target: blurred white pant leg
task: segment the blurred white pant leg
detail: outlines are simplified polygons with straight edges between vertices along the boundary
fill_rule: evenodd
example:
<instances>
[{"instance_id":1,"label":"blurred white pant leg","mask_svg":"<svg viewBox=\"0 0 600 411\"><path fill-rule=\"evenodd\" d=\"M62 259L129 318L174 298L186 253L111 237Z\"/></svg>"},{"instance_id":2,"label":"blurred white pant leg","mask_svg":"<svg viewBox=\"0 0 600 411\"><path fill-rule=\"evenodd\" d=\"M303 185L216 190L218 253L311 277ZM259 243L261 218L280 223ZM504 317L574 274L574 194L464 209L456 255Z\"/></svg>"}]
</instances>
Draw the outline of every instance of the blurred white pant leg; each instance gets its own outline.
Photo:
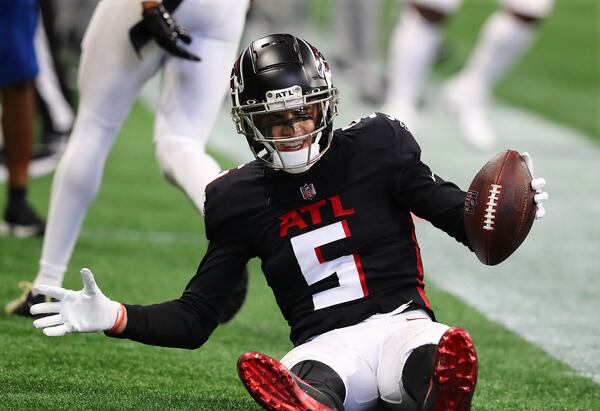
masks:
<instances>
[{"instance_id":1,"label":"blurred white pant leg","mask_svg":"<svg viewBox=\"0 0 600 411\"><path fill-rule=\"evenodd\" d=\"M461 0L415 0L406 4L399 18L390 40L388 63L388 73L389 85L386 97L386 103L383 111L402 121L414 132L417 125L418 112L417 108L418 102L422 95L424 86L429 78L434 59L442 39L442 24L429 21L419 13L413 4L434 10L443 15L450 15L460 4Z\"/></svg>"},{"instance_id":2,"label":"blurred white pant leg","mask_svg":"<svg viewBox=\"0 0 600 411\"><path fill-rule=\"evenodd\" d=\"M156 156L162 170L167 178L182 189L201 213L203 209L203 199L205 186L220 172L220 167L213 158L206 153L205 147L228 90L231 68L236 57L245 19L247 1L231 0L215 2L204 0L195 0L177 10L182 15L181 24L189 28L193 41L185 48L201 57L202 62L193 62L169 56L166 59L161 81L161 93L155 119L154 140ZM203 27L199 27L205 15L212 18ZM196 19L193 13L203 13ZM192 10L186 10L187 6L193 6Z\"/></svg>"},{"instance_id":3,"label":"blurred white pant leg","mask_svg":"<svg viewBox=\"0 0 600 411\"><path fill-rule=\"evenodd\" d=\"M90 204L96 195L101 181L105 161L135 98L143 84L158 71L164 52L151 43L142 50L143 60L137 57L130 44L128 36L129 27L140 19L141 7L138 1L104 0L98 4L83 40L78 82L80 93L79 107L72 133L53 180L46 231L43 243L40 268L34 284L62 285L62 281L85 215Z\"/></svg>"},{"instance_id":4,"label":"blurred white pant leg","mask_svg":"<svg viewBox=\"0 0 600 411\"><path fill-rule=\"evenodd\" d=\"M36 89L45 103L48 110L53 129L66 132L72 128L75 115L70 105L66 100L61 90L59 81L56 74L48 40L43 24L41 16L38 19L38 24L35 35L35 45L36 55L39 67L39 73L35 80Z\"/></svg>"}]
</instances>

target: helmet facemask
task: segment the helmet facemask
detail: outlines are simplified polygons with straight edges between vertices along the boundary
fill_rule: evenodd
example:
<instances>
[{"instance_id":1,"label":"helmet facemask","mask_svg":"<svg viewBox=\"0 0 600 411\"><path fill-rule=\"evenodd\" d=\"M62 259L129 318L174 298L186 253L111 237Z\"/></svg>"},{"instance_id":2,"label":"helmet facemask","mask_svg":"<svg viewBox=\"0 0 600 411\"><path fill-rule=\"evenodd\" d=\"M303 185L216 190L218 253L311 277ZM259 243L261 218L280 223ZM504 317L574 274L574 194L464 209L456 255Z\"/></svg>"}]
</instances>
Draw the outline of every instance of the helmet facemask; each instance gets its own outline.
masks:
<instances>
[{"instance_id":1,"label":"helmet facemask","mask_svg":"<svg viewBox=\"0 0 600 411\"><path fill-rule=\"evenodd\" d=\"M317 89L304 97L301 89L298 85L288 89L270 91L266 93L267 101L263 103L247 104L233 109L232 114L239 133L244 133L249 140L251 149L255 157L271 168L283 170L290 173L300 173L307 170L322 157L329 146L332 131L331 120L337 113L337 106L334 102L337 98L337 94L334 88L322 91ZM312 126L305 123L312 120ZM281 95L287 96L282 99Z\"/></svg>"}]
</instances>

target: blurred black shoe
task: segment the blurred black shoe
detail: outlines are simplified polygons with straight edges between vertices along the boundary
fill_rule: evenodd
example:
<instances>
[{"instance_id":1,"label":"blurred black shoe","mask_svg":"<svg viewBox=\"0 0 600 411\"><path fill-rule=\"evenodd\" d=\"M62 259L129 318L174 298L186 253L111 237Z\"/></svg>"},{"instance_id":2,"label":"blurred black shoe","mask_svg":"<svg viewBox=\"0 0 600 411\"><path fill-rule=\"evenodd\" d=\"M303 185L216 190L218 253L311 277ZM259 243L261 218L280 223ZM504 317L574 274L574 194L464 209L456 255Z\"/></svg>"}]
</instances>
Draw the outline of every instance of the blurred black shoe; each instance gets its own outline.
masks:
<instances>
[{"instance_id":1,"label":"blurred black shoe","mask_svg":"<svg viewBox=\"0 0 600 411\"><path fill-rule=\"evenodd\" d=\"M43 236L45 229L45 222L41 219L27 202L23 202L18 205L9 205L5 211L4 219L0 224L0 235L6 235L11 234L19 238L24 238L34 236Z\"/></svg>"},{"instance_id":2,"label":"blurred black shoe","mask_svg":"<svg viewBox=\"0 0 600 411\"><path fill-rule=\"evenodd\" d=\"M238 283L227 301L226 301L224 309L219 320L219 324L223 324L231 320L238 313L242 306L245 300L247 294L248 284L248 272L247 267L244 267L242 275Z\"/></svg>"},{"instance_id":3,"label":"blurred black shoe","mask_svg":"<svg viewBox=\"0 0 600 411\"><path fill-rule=\"evenodd\" d=\"M44 295L33 296L32 291L31 292L33 286L31 282L25 281L20 281L19 286L22 290L22 294L18 298L11 301L5 306L5 313L8 315L16 315L33 317L30 313L31 306L40 303L49 302L53 299Z\"/></svg>"}]
</instances>

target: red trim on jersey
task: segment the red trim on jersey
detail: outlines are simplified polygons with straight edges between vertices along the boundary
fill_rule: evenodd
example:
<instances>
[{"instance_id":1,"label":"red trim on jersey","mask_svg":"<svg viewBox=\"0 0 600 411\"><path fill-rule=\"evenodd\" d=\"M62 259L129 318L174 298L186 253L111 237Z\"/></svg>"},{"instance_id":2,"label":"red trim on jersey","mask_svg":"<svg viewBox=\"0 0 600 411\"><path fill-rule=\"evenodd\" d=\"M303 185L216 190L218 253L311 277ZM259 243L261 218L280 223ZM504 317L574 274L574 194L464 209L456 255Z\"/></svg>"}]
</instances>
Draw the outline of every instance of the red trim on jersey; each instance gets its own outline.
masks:
<instances>
[{"instance_id":1,"label":"red trim on jersey","mask_svg":"<svg viewBox=\"0 0 600 411\"><path fill-rule=\"evenodd\" d=\"M314 250L318 260L320 264L321 264L325 263L325 259L323 257L320 247L316 247Z\"/></svg>"},{"instance_id":2,"label":"red trim on jersey","mask_svg":"<svg viewBox=\"0 0 600 411\"><path fill-rule=\"evenodd\" d=\"M342 220L342 224L346 239L347 238L351 236L351 235L347 221L348 220Z\"/></svg>"},{"instance_id":3,"label":"red trim on jersey","mask_svg":"<svg viewBox=\"0 0 600 411\"><path fill-rule=\"evenodd\" d=\"M366 284L365 276L363 270L358 254L354 253L353 255L355 263L356 266L359 274L359 277L364 297L367 297L369 294Z\"/></svg>"},{"instance_id":4,"label":"red trim on jersey","mask_svg":"<svg viewBox=\"0 0 600 411\"><path fill-rule=\"evenodd\" d=\"M369 292L367 288L365 277L361 262L359 258L358 254L354 253L353 256L356 267L359 274L359 277L364 297L368 296ZM350 237L351 233L348 225L347 220L342 220L342 224L344 232L346 237Z\"/></svg>"},{"instance_id":5,"label":"red trim on jersey","mask_svg":"<svg viewBox=\"0 0 600 411\"><path fill-rule=\"evenodd\" d=\"M415 247L415 254L418 272L417 279L418 284L417 289L427 308L431 308L430 303L425 293L424 288L424 284L423 280L424 278L424 274L421 256L420 249L416 236L415 229L412 217L409 213L409 221L411 228L411 237L414 243Z\"/></svg>"}]
</instances>

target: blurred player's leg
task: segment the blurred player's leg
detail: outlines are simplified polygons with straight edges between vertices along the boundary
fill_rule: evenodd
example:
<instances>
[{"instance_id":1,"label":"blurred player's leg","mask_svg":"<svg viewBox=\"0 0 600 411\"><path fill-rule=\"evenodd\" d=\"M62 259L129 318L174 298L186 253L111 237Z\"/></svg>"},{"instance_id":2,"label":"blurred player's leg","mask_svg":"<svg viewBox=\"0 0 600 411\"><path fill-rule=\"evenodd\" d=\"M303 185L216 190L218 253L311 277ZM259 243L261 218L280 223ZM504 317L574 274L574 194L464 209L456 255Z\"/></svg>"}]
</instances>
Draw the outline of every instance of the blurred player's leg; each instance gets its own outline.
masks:
<instances>
[{"instance_id":1,"label":"blurred player's leg","mask_svg":"<svg viewBox=\"0 0 600 411\"><path fill-rule=\"evenodd\" d=\"M499 82L530 47L536 34L537 23L550 12L553 0L532 0L526 1L502 0L503 8L492 14L482 28L476 45L465 67L443 86L441 94L445 106L456 115L461 134L468 143L479 149L486 150L492 148L496 139L494 131L487 117L488 98L494 86Z\"/></svg>"},{"instance_id":2,"label":"blurred player's leg","mask_svg":"<svg viewBox=\"0 0 600 411\"><path fill-rule=\"evenodd\" d=\"M362 100L369 104L381 103L383 88L382 80L378 68L378 64L380 56L378 43L379 35L381 4L379 0L366 1L362 0L335 0L335 38L334 61L338 67L333 67L333 71L348 71L348 74L361 80L356 86Z\"/></svg>"},{"instance_id":3,"label":"blurred player's leg","mask_svg":"<svg viewBox=\"0 0 600 411\"><path fill-rule=\"evenodd\" d=\"M60 64L56 55L57 51L57 41L55 32L56 14L54 8L53 1L40 1L41 18L36 31L35 42L36 53L40 69L35 81L37 94L37 108L42 120L41 138L35 154L41 157L61 152L64 148L67 136L71 132L75 116L71 99L66 85L64 67Z\"/></svg>"},{"instance_id":4,"label":"blurred player's leg","mask_svg":"<svg viewBox=\"0 0 600 411\"><path fill-rule=\"evenodd\" d=\"M229 68L236 55L246 15L247 1L221 1L217 3L204 0L197 0L188 4L184 2L176 12L175 16L180 24L188 30L193 40L188 49L203 59L200 63L192 62L169 56L164 65L161 81L161 93L155 119L154 140L156 155L163 172L168 179L182 189L195 205L199 212L203 214L204 188L220 171L220 167L213 158L206 153L205 148L226 94L230 74ZM212 18L212 24L207 24L204 20ZM215 27L211 29L199 31L203 27Z\"/></svg>"},{"instance_id":5,"label":"blurred player's leg","mask_svg":"<svg viewBox=\"0 0 600 411\"><path fill-rule=\"evenodd\" d=\"M4 152L5 162L8 172L8 203L5 210L3 221L0 221L0 234L11 233L20 237L42 234L45 226L26 200L28 181L28 170L32 149L34 115L35 111L34 101L33 80L38 72L38 65L36 60L33 40L37 21L37 10L36 1L24 1L12 2L4 7L0 16L0 54L3 58L0 62L0 92L2 96L2 130L4 141Z\"/></svg>"},{"instance_id":6,"label":"blurred player's leg","mask_svg":"<svg viewBox=\"0 0 600 411\"><path fill-rule=\"evenodd\" d=\"M413 132L417 125L418 112L417 108L418 102L422 95L424 86L429 77L433 62L441 41L442 33L442 26L446 19L460 4L461 0L412 0L404 9L391 37L388 67L389 86L383 111L404 122Z\"/></svg>"},{"instance_id":7,"label":"blurred player's leg","mask_svg":"<svg viewBox=\"0 0 600 411\"><path fill-rule=\"evenodd\" d=\"M106 0L99 3L83 40L78 83L80 94L80 103L72 134L53 181L47 231L43 246L39 272L34 284L61 285L66 267L78 236L83 219L99 188L106 158L130 109L132 102L142 86L159 68L160 53L158 49L150 50L140 62L130 46L125 27L131 27L139 18L139 5L113 0Z\"/></svg>"},{"instance_id":8,"label":"blurred player's leg","mask_svg":"<svg viewBox=\"0 0 600 411\"><path fill-rule=\"evenodd\" d=\"M80 91L80 101L77 115L71 137L53 179L47 229L43 244L39 271L33 285L41 284L61 286L66 268L81 228L82 222L90 204L95 197L101 181L105 161L134 99L142 85L158 70L163 53L155 44L143 50L143 59L139 61L129 42L127 30L122 27L129 27L139 20L139 3L116 0L104 0L99 3L83 40L78 83Z\"/></svg>"},{"instance_id":9,"label":"blurred player's leg","mask_svg":"<svg viewBox=\"0 0 600 411\"><path fill-rule=\"evenodd\" d=\"M28 171L32 151L33 129L35 107L33 81L26 81L15 84L1 86L3 112L2 117L2 127L4 138L4 150L6 166L8 171L8 203L4 212L4 220L0 227L0 233L6 234L11 233L18 237L25 237L44 234L44 223L38 216L27 201Z\"/></svg>"},{"instance_id":10,"label":"blurred player's leg","mask_svg":"<svg viewBox=\"0 0 600 411\"><path fill-rule=\"evenodd\" d=\"M231 0L216 2L203 0L181 4L174 17L188 30L193 40L187 49L202 58L200 64L172 57L167 58L162 72L160 100L156 112L154 138L156 157L167 180L181 188L202 215L203 211L204 191L207 184L211 182L221 170L220 165L204 150L227 92L230 65L236 56L245 21L248 1ZM232 319L241 307L247 294L248 274L246 269L228 301L224 303L224 311L220 321L224 323ZM211 30L199 30L203 27L215 27ZM210 25L206 19L213 20Z\"/></svg>"}]
</instances>

